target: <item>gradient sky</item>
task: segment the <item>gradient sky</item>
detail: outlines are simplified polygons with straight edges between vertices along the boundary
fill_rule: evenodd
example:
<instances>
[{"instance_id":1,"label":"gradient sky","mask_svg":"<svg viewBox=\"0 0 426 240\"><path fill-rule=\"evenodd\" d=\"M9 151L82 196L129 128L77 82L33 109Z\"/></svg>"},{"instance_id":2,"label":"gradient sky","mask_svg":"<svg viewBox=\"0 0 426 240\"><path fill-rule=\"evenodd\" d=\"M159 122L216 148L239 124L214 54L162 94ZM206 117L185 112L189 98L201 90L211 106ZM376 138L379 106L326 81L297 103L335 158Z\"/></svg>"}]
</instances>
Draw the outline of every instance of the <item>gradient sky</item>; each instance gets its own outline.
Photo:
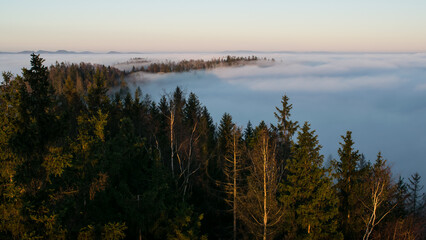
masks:
<instances>
[{"instance_id":1,"label":"gradient sky","mask_svg":"<svg viewBox=\"0 0 426 240\"><path fill-rule=\"evenodd\" d=\"M232 50L287 51L377 51L381 52L426 51L426 0L420 0L297 0L263 0L225 0L207 1L201 0L173 1L169 0L155 1L78 0L70 1L44 0L0 0L0 51L45 50L54 50L63 49L79 51L87 50L94 51L213 51Z\"/></svg>"}]
</instances>

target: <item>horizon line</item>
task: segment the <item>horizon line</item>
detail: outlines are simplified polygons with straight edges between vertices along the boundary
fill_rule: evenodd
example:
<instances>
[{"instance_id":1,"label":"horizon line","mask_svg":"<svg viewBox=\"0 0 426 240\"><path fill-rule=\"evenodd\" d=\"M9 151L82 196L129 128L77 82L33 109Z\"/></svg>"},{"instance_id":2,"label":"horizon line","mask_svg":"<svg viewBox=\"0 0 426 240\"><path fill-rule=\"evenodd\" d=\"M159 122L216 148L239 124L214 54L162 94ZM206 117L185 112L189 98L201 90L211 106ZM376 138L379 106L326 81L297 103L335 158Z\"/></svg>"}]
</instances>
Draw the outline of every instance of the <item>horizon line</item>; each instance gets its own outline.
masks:
<instances>
[{"instance_id":1,"label":"horizon line","mask_svg":"<svg viewBox=\"0 0 426 240\"><path fill-rule=\"evenodd\" d=\"M251 53L328 53L351 54L390 54L407 54L426 53L426 50L412 51L340 51L318 50L306 50L302 51L282 50L229 50L207 51L202 50L184 51L175 51L171 50L157 51L117 51L113 50L107 51L95 51L87 50L79 51L58 49L60 50L45 50L42 49L38 50L33 50L11 51L1 51L0 49L0 54L29 54L33 53L40 54L142 54L165 53L173 54L192 53Z\"/></svg>"}]
</instances>

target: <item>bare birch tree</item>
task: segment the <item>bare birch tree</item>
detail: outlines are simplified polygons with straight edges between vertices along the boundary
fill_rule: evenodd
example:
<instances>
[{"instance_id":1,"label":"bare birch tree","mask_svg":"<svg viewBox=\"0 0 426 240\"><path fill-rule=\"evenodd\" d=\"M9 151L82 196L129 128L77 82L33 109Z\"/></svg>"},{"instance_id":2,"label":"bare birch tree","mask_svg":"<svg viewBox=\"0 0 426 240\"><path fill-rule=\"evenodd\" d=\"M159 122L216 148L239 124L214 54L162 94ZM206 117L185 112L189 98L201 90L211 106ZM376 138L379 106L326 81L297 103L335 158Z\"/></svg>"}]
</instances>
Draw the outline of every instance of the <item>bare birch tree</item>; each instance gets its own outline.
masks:
<instances>
[{"instance_id":1,"label":"bare birch tree","mask_svg":"<svg viewBox=\"0 0 426 240\"><path fill-rule=\"evenodd\" d=\"M379 151L376 162L373 167L372 171L372 175L368 184L369 195L368 202L361 201L366 209L368 214L364 218L365 226L365 232L362 240L367 240L371 238L370 237L375 227L396 207L397 203L393 204L386 204L389 200L389 198L394 187L391 183L390 169L386 165L386 160L383 159Z\"/></svg>"},{"instance_id":2,"label":"bare birch tree","mask_svg":"<svg viewBox=\"0 0 426 240\"><path fill-rule=\"evenodd\" d=\"M260 238L265 240L273 237L276 232L276 228L283 215L282 209L279 206L276 197L278 182L278 169L275 157L275 146L274 141L270 141L269 131L266 127L259 129L256 146L250 154L250 158L252 163L250 176L248 178L248 187L246 195L242 199L241 217L248 229L256 238Z\"/></svg>"}]
</instances>

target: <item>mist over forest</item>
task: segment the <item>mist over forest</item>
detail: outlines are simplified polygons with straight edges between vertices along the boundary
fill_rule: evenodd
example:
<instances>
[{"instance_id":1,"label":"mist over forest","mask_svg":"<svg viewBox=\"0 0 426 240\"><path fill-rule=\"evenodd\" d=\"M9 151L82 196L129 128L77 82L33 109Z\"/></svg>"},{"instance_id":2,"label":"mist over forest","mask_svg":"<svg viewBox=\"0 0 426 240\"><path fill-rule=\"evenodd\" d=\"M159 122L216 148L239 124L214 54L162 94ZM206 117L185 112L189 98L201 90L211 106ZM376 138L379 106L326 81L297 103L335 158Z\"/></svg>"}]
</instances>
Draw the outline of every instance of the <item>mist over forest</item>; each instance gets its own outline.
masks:
<instances>
[{"instance_id":1,"label":"mist over forest","mask_svg":"<svg viewBox=\"0 0 426 240\"><path fill-rule=\"evenodd\" d=\"M309 120L318 132L324 155L336 155L339 137L345 130L352 130L359 147L370 160L374 159L376 151L382 151L400 175L407 176L415 170L426 174L426 168L421 163L426 155L424 144L426 137L419 129L424 129L422 120L426 118L426 91L424 79L426 72L426 54L420 53L394 54L350 53L270 53L258 56L261 58L274 59L276 62L262 63L232 68L220 68L204 71L194 71L187 73L154 74L136 73L127 77L129 87L133 92L139 85L144 93L150 94L153 99L158 100L162 94L173 91L177 85L188 93L195 92L209 109L216 124L224 112L231 113L238 124L243 127L248 120L257 123L263 120L269 123L274 122L274 103L278 102L284 93L293 99L295 107L293 117L299 121ZM147 55L147 59L167 60L178 61L184 59L208 59L224 57L220 54ZM124 69L131 69L131 64L127 66L121 65Z\"/></svg>"},{"instance_id":2,"label":"mist over forest","mask_svg":"<svg viewBox=\"0 0 426 240\"><path fill-rule=\"evenodd\" d=\"M426 176L424 121L426 117L426 54L418 53L381 54L375 53L264 53L252 61L243 52L233 60L222 53L196 53L180 54L153 53L149 54L59 54L33 55L28 65L28 54L0 54L0 71L5 71L1 85L2 132L1 136L3 217L0 234L7 238L128 239L139 237L151 239L305 239L388 239L392 233L400 239L409 236L419 239L424 235L425 205L422 176ZM164 63L176 67L181 61L191 67L184 71L148 71L150 65ZM199 59L198 64L215 64L197 69L188 59Z\"/></svg>"},{"instance_id":3,"label":"mist over forest","mask_svg":"<svg viewBox=\"0 0 426 240\"><path fill-rule=\"evenodd\" d=\"M392 164L396 174L408 177L414 170L426 175L426 167L422 165L426 151L424 144L426 137L420 129L424 129L423 123L426 118L426 87L424 79L426 75L426 54L422 53L286 53L230 52L237 56L246 57L254 54L261 59L275 59L274 63L261 64L230 68L219 68L203 71L162 74L136 73L126 77L131 93L139 86L144 94L149 94L153 99L158 101L162 94L172 92L178 85L187 93L194 92L209 109L216 124L225 112L232 114L237 124L244 127L250 119L254 124L264 120L269 123L275 122L273 114L275 104L279 101L282 95L286 94L293 100L294 108L293 118L299 121L309 120L319 134L320 143L324 146L322 153L326 156L335 155L338 147L339 136L347 130L353 131L358 146L370 161L374 159L377 151L382 151ZM76 63L87 62L114 66L122 70L128 71L138 64L128 63L130 59L139 58L152 62L177 61L193 59L202 59L206 61L216 58L226 57L228 53L157 53L135 54L44 54L47 66L60 62ZM29 67L28 54L0 54L0 71L10 71L15 74L19 74L23 66Z\"/></svg>"}]
</instances>

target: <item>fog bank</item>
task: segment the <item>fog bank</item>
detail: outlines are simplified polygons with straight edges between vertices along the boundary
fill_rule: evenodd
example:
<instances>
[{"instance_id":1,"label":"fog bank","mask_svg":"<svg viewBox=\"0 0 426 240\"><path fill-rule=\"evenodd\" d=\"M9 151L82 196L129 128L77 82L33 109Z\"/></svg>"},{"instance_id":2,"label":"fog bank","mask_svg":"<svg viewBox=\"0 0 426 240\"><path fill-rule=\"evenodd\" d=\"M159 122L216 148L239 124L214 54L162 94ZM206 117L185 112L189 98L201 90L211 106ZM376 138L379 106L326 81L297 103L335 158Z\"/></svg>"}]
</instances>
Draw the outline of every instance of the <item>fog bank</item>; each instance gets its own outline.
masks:
<instances>
[{"instance_id":1,"label":"fog bank","mask_svg":"<svg viewBox=\"0 0 426 240\"><path fill-rule=\"evenodd\" d=\"M353 131L356 148L366 155L367 159L374 161L379 150L394 168L394 173L406 176L417 171L426 177L426 129L425 125L426 115L426 54L363 54L277 53L267 55L268 58L275 58L275 64L268 66L253 65L233 68L221 68L205 71L198 71L176 74L137 74L130 76L132 91L137 86L141 87L142 91L153 96L154 100L158 100L162 94L171 92L179 85L187 92L196 92L203 104L207 106L217 124L224 112L230 113L239 125L245 126L250 119L255 124L262 120L275 124L276 120L274 116L275 106L279 106L282 95L287 93L293 106L292 118L300 122L309 121L317 132L320 142L324 147L322 152L326 158L331 154L336 158L341 136L348 130Z\"/></svg>"}]
</instances>

